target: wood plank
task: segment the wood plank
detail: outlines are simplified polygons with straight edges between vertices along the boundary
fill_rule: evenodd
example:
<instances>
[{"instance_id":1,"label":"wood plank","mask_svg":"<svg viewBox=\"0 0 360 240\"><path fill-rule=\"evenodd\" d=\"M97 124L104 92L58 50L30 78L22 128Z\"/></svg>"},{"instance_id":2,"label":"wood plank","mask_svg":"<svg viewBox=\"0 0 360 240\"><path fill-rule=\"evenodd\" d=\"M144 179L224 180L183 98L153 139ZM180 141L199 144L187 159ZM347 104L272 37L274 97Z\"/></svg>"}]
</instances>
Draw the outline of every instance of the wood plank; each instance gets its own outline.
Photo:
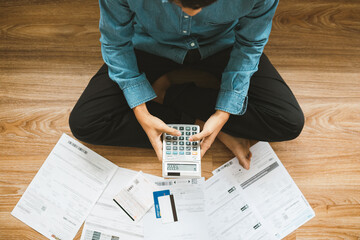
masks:
<instances>
[{"instance_id":1,"label":"wood plank","mask_svg":"<svg viewBox=\"0 0 360 240\"><path fill-rule=\"evenodd\" d=\"M306 117L306 123L302 133L296 140L271 144L277 154L316 212L316 217L284 239L315 239L360 239L360 131L360 2L356 0L325 0L311 1L281 0L273 22L273 29L265 52L297 97ZM68 124L69 113L90 79L103 63L101 56L98 25L99 17L98 2L73 0L24 0L14 1L6 0L0 2L0 189L0 239L46 239L10 215L11 211L63 132L71 134ZM152 149L99 146L85 144L119 166L161 175L161 166ZM234 156L222 143L216 141L203 160L203 176L210 177L211 171ZM207 78L200 74L193 77ZM80 239L80 231L75 239Z\"/></svg>"}]
</instances>

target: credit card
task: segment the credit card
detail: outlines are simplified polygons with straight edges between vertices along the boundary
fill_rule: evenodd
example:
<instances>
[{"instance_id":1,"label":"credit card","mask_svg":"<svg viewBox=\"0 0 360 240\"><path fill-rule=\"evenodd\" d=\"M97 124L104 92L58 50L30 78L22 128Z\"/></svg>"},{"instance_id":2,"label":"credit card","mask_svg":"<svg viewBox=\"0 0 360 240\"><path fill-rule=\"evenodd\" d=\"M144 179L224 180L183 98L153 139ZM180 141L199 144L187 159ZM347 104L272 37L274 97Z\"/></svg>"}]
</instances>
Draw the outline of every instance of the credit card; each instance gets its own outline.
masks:
<instances>
[{"instance_id":1,"label":"credit card","mask_svg":"<svg viewBox=\"0 0 360 240\"><path fill-rule=\"evenodd\" d=\"M167 223L178 222L176 209L175 204L174 197L171 193L171 195L164 196L160 196L158 200L159 200L159 203L161 215L161 219L162 223Z\"/></svg>"},{"instance_id":2,"label":"credit card","mask_svg":"<svg viewBox=\"0 0 360 240\"><path fill-rule=\"evenodd\" d=\"M154 202L156 217L157 218L161 218L161 216L159 204L158 197L163 196L170 195L170 191L168 190L161 190L163 191L159 191L153 192Z\"/></svg>"}]
</instances>

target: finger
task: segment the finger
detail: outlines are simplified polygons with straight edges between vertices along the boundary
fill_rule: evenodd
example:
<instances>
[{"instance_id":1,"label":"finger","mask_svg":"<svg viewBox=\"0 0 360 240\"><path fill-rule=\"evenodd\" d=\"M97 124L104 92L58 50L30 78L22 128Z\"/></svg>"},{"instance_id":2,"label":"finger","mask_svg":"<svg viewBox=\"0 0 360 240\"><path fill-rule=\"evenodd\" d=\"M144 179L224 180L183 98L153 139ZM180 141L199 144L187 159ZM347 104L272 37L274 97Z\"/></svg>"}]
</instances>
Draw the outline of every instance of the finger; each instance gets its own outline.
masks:
<instances>
[{"instance_id":1,"label":"finger","mask_svg":"<svg viewBox=\"0 0 360 240\"><path fill-rule=\"evenodd\" d=\"M201 150L201 158L203 158L205 154L207 151L208 150L202 149Z\"/></svg>"},{"instance_id":2,"label":"finger","mask_svg":"<svg viewBox=\"0 0 360 240\"><path fill-rule=\"evenodd\" d=\"M153 142L152 144L156 154L159 161L162 161L162 143L160 139L156 140L155 140L154 144Z\"/></svg>"},{"instance_id":3,"label":"finger","mask_svg":"<svg viewBox=\"0 0 360 240\"><path fill-rule=\"evenodd\" d=\"M164 126L162 130L162 132L166 133L173 136L180 136L181 134L181 132L180 131L170 127L165 124L164 125Z\"/></svg>"},{"instance_id":4,"label":"finger","mask_svg":"<svg viewBox=\"0 0 360 240\"><path fill-rule=\"evenodd\" d=\"M189 138L189 141L198 141L207 137L211 134L211 132L206 130L203 130L203 131L197 134L193 135Z\"/></svg>"},{"instance_id":5,"label":"finger","mask_svg":"<svg viewBox=\"0 0 360 240\"><path fill-rule=\"evenodd\" d=\"M200 143L201 149L201 157L203 157L207 151L211 146L214 140L211 135L208 137L204 138L204 140Z\"/></svg>"}]
</instances>

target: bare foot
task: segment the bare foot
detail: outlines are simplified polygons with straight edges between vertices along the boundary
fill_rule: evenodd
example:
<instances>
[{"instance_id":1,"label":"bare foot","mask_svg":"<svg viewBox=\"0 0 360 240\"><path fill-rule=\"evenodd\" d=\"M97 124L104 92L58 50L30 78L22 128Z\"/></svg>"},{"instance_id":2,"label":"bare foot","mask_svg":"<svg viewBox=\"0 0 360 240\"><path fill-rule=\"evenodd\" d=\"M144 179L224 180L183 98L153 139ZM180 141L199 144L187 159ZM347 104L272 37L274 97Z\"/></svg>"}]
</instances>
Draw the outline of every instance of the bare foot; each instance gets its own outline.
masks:
<instances>
[{"instance_id":1,"label":"bare foot","mask_svg":"<svg viewBox=\"0 0 360 240\"><path fill-rule=\"evenodd\" d=\"M250 167L250 163L252 155L252 154L249 149L250 147L250 140L242 138L237 138L223 132L220 132L217 137L225 145L231 150L238 159L240 164L246 169L248 170Z\"/></svg>"},{"instance_id":2,"label":"bare foot","mask_svg":"<svg viewBox=\"0 0 360 240\"><path fill-rule=\"evenodd\" d=\"M242 138L237 138L223 132L219 132L217 136L218 139L233 152L235 156L239 159L239 163L246 169L248 170L250 167L250 163L252 155L252 154L249 149L251 145L251 144L250 140ZM201 131L202 130L205 123L203 121L196 119L195 124L200 126Z\"/></svg>"},{"instance_id":3,"label":"bare foot","mask_svg":"<svg viewBox=\"0 0 360 240\"><path fill-rule=\"evenodd\" d=\"M153 88L157 96L153 101L157 102L162 104L164 100L165 94L167 90L170 86L171 84L169 80L167 75L165 74L156 80L152 85Z\"/></svg>"}]
</instances>

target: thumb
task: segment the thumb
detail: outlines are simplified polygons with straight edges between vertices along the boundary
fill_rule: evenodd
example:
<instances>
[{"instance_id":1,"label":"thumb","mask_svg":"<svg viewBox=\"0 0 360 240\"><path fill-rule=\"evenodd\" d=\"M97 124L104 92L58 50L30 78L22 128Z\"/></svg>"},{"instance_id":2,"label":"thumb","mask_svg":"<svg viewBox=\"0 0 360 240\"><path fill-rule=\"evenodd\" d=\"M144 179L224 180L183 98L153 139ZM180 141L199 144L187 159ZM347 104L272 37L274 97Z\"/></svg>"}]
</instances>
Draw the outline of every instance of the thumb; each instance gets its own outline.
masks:
<instances>
[{"instance_id":1,"label":"thumb","mask_svg":"<svg viewBox=\"0 0 360 240\"><path fill-rule=\"evenodd\" d=\"M210 135L211 133L209 131L203 130L203 131L190 137L189 140L192 141L198 141Z\"/></svg>"},{"instance_id":2,"label":"thumb","mask_svg":"<svg viewBox=\"0 0 360 240\"><path fill-rule=\"evenodd\" d=\"M181 132L180 131L170 127L165 124L164 125L164 126L162 130L164 132L170 135L175 136L180 136L181 134Z\"/></svg>"}]
</instances>

